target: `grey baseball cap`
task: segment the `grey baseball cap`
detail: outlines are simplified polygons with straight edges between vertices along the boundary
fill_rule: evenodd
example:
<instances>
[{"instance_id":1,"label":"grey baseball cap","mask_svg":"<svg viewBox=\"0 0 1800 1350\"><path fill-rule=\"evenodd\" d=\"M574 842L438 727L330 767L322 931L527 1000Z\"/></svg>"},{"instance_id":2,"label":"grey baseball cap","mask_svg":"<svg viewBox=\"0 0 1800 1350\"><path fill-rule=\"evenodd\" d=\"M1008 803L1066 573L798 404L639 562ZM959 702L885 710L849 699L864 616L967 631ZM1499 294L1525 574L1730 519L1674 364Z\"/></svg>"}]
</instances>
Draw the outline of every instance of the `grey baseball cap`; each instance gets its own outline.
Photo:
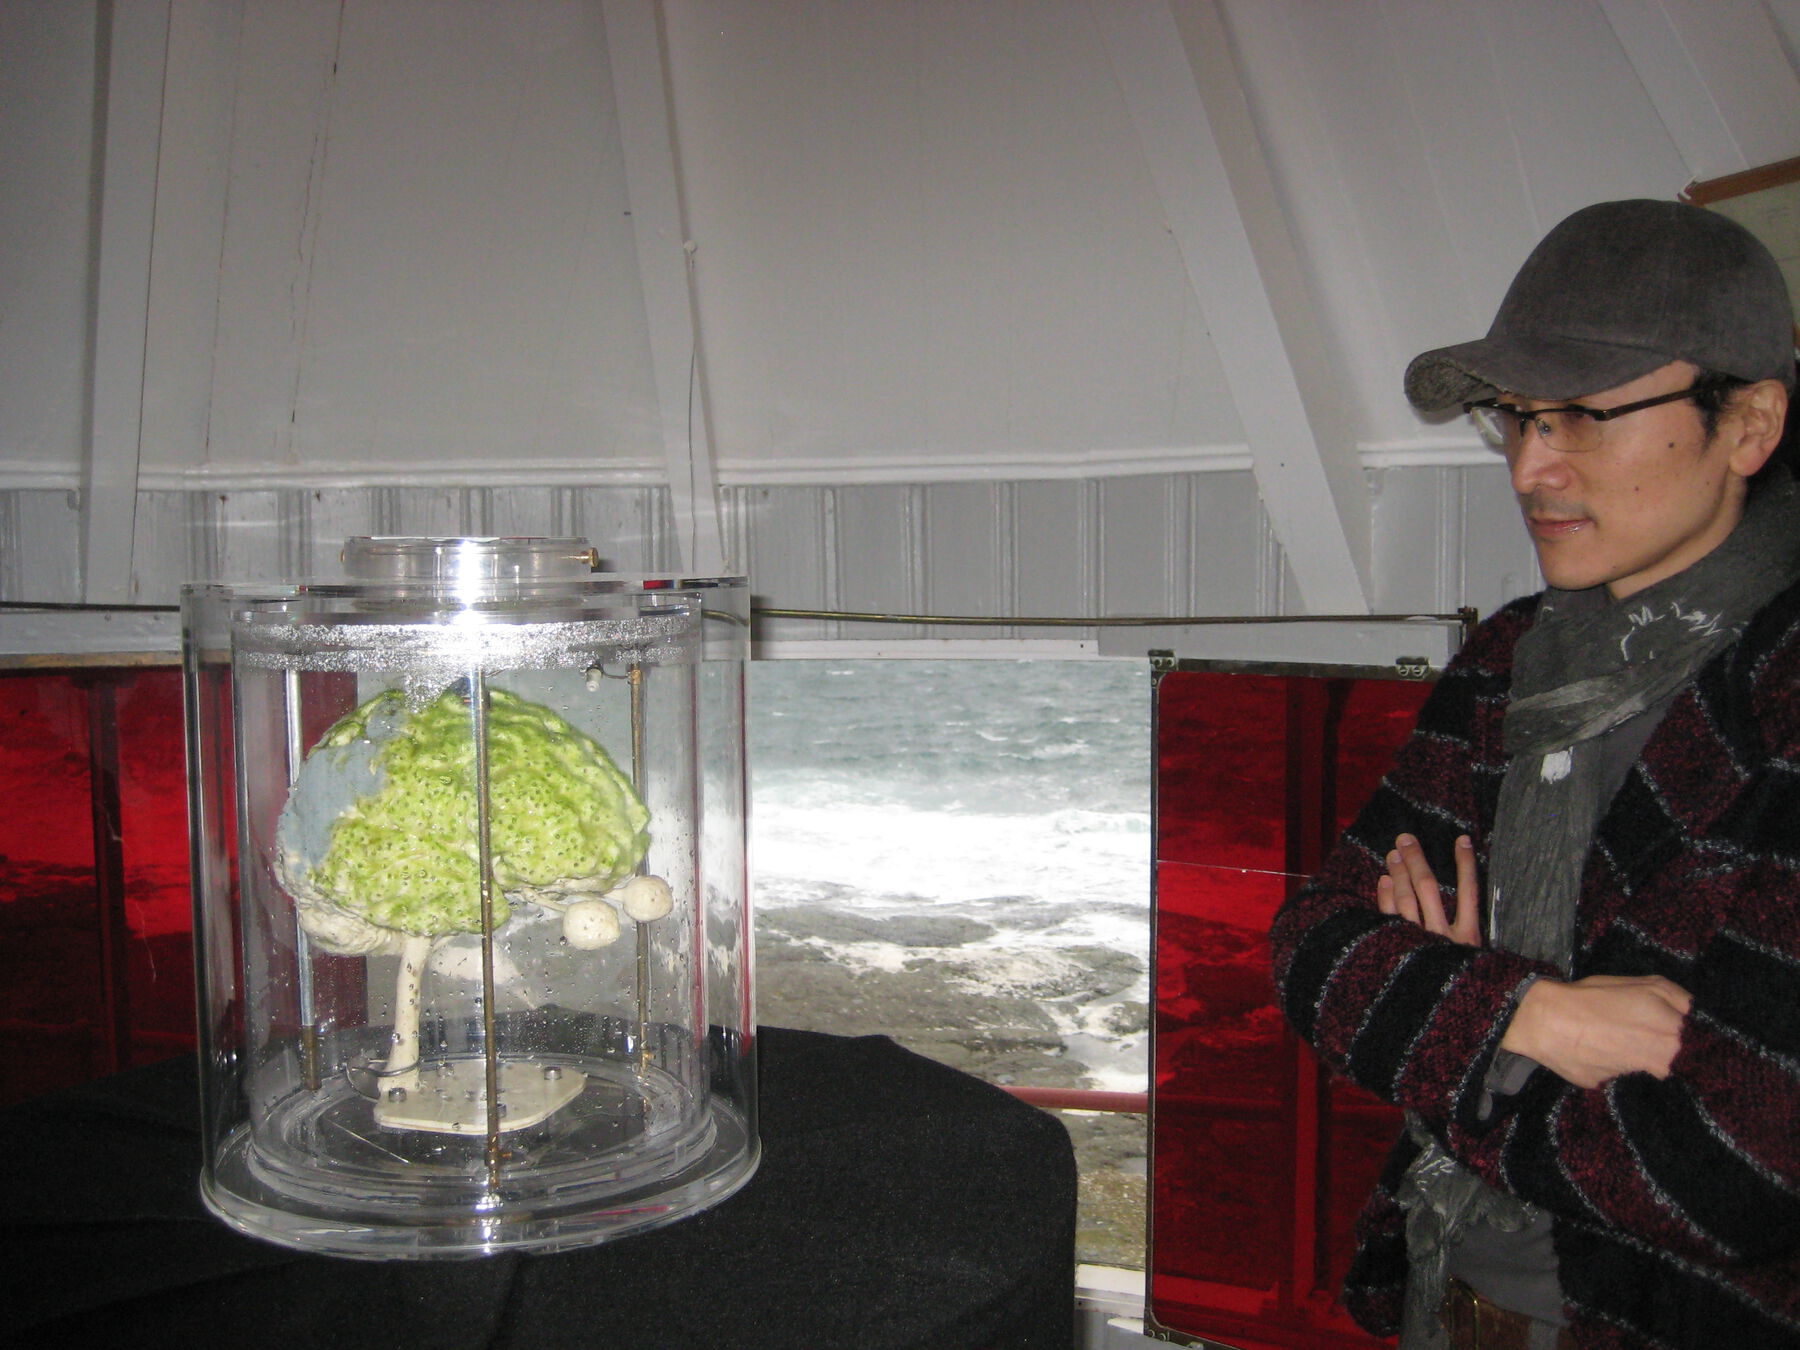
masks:
<instances>
[{"instance_id":1,"label":"grey baseball cap","mask_svg":"<svg viewBox=\"0 0 1800 1350\"><path fill-rule=\"evenodd\" d=\"M1422 411L1439 410L1504 390L1535 399L1572 400L1627 383L1678 359L1747 380L1780 379L1792 389L1795 369L1794 318L1783 274L1766 247L1741 225L1716 212L1674 201L1630 200L1590 205L1563 220L1538 244L1515 277L1485 338L1424 353L1409 363L1404 379L1407 398Z\"/></svg>"}]
</instances>

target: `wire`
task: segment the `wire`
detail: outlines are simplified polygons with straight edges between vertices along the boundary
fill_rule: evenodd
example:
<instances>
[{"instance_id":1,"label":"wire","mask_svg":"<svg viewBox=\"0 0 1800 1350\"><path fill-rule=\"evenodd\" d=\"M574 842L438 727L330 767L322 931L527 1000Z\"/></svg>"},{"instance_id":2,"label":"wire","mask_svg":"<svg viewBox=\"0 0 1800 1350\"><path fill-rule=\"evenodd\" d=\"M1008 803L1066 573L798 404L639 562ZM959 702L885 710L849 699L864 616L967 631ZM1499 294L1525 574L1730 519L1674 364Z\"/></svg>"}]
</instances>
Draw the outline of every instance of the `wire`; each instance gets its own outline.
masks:
<instances>
[{"instance_id":1,"label":"wire","mask_svg":"<svg viewBox=\"0 0 1800 1350\"><path fill-rule=\"evenodd\" d=\"M992 616L901 614L795 609L756 606L751 610L756 617L929 625L999 626L1014 627L1142 627L1316 623L1408 623L1422 621L1471 623L1476 612L1470 608L1451 613L1212 616Z\"/></svg>"},{"instance_id":2,"label":"wire","mask_svg":"<svg viewBox=\"0 0 1800 1350\"><path fill-rule=\"evenodd\" d=\"M1223 616L998 616L910 614L753 606L751 612L757 618L809 620L937 626L1098 628L1254 625L1312 623L1404 623L1427 622L1457 623L1468 629L1476 622L1477 611L1469 606L1452 613L1326 614ZM0 610L119 612L179 612L179 606L56 602L0 601Z\"/></svg>"},{"instance_id":3,"label":"wire","mask_svg":"<svg viewBox=\"0 0 1800 1350\"><path fill-rule=\"evenodd\" d=\"M9 601L0 600L0 610L49 611L132 612L160 612L175 613L181 608L177 605L117 604L106 603Z\"/></svg>"}]
</instances>

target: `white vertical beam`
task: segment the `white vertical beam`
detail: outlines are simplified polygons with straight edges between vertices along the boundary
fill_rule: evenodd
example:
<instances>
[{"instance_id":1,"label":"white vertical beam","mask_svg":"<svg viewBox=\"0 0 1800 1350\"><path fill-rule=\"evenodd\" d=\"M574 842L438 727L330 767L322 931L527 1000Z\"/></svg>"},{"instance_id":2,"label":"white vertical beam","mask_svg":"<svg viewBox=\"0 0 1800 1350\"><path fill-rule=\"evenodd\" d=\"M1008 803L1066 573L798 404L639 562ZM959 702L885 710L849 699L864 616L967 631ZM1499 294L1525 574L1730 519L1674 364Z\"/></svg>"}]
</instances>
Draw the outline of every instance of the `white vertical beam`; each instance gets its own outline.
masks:
<instances>
[{"instance_id":1,"label":"white vertical beam","mask_svg":"<svg viewBox=\"0 0 1800 1350\"><path fill-rule=\"evenodd\" d=\"M692 269L695 251L686 235L660 0L604 0L603 11L639 268L646 309L663 444L680 557L677 566L693 575L715 575L728 570L723 552L718 485L711 444L704 364L699 338Z\"/></svg>"},{"instance_id":2,"label":"white vertical beam","mask_svg":"<svg viewBox=\"0 0 1800 1350\"><path fill-rule=\"evenodd\" d=\"M221 340L219 317L225 262L226 205L232 176L232 127L242 52L240 48L247 0L184 0L171 8L162 116L163 134L157 162L157 197L146 328L144 395L140 426L143 472L153 480L158 470L205 464L215 359Z\"/></svg>"},{"instance_id":3,"label":"white vertical beam","mask_svg":"<svg viewBox=\"0 0 1800 1350\"><path fill-rule=\"evenodd\" d=\"M170 0L116 0L100 7L96 37L99 45L96 134L98 164L94 320L83 473L82 552L83 598L89 602L120 603L130 600L139 463L150 268Z\"/></svg>"},{"instance_id":4,"label":"white vertical beam","mask_svg":"<svg viewBox=\"0 0 1800 1350\"><path fill-rule=\"evenodd\" d=\"M1090 0L1090 11L1103 37L1196 297L1204 314L1248 441L1256 478L1272 528L1287 554L1308 613L1366 613L1369 508L1344 401L1252 123L1215 0Z\"/></svg>"},{"instance_id":5,"label":"white vertical beam","mask_svg":"<svg viewBox=\"0 0 1800 1350\"><path fill-rule=\"evenodd\" d=\"M1600 0L1601 8L1694 179L1712 179L1800 154L1800 82L1766 6L1755 0Z\"/></svg>"}]
</instances>

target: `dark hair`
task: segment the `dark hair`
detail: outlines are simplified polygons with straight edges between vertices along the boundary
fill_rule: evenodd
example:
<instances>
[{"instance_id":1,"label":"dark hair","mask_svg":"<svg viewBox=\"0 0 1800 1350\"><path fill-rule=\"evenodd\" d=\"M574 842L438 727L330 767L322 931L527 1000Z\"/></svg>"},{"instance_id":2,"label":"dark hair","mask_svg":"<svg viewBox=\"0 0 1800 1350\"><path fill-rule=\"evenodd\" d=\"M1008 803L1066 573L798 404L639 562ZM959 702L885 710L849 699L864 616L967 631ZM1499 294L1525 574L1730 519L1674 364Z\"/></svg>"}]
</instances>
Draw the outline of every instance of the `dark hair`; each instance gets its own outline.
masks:
<instances>
[{"instance_id":1,"label":"dark hair","mask_svg":"<svg viewBox=\"0 0 1800 1350\"><path fill-rule=\"evenodd\" d=\"M1716 433L1721 415L1732 400L1738 390L1748 387L1751 381L1720 372L1702 370L1695 378L1692 385L1694 405L1700 414L1706 439L1709 443Z\"/></svg>"}]
</instances>

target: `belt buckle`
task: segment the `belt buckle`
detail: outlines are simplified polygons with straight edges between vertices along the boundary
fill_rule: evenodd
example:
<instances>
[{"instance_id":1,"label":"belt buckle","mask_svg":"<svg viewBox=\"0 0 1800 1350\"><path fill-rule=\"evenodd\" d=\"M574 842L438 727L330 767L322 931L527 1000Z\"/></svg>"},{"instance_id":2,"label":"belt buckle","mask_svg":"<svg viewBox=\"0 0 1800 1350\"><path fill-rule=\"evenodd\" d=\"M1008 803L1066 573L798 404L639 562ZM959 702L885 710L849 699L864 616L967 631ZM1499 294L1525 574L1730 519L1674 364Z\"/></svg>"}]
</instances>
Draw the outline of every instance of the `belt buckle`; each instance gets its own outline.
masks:
<instances>
[{"instance_id":1,"label":"belt buckle","mask_svg":"<svg viewBox=\"0 0 1800 1350\"><path fill-rule=\"evenodd\" d=\"M1446 1286L1443 1317L1445 1328L1457 1350L1506 1350L1507 1342L1503 1327L1491 1324L1505 1317L1505 1311L1487 1300L1465 1281L1451 1277Z\"/></svg>"}]
</instances>

